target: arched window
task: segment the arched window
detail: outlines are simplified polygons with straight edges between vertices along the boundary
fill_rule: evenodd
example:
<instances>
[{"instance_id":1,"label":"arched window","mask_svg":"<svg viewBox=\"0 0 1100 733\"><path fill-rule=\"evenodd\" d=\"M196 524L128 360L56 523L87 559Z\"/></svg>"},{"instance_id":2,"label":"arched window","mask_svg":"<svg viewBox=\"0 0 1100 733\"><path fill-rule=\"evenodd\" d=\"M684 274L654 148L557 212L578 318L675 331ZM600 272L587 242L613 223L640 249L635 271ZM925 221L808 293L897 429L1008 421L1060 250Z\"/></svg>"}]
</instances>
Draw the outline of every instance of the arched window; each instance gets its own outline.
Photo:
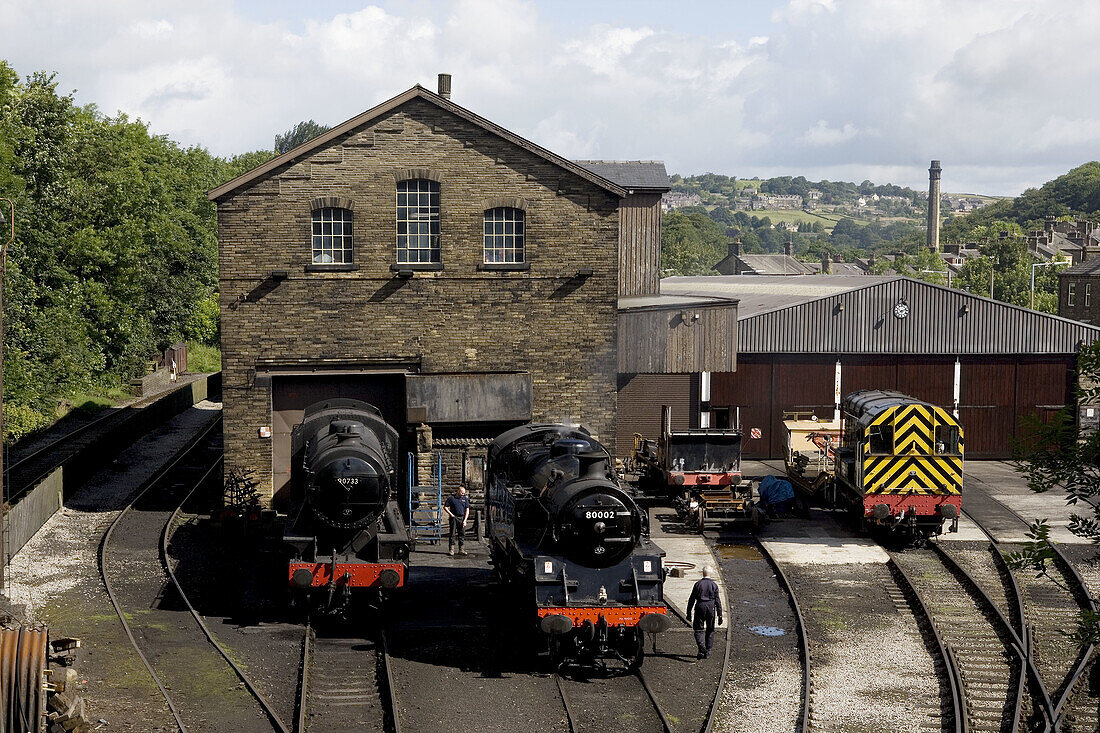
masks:
<instances>
[{"instance_id":1,"label":"arched window","mask_svg":"<svg viewBox=\"0 0 1100 733\"><path fill-rule=\"evenodd\" d=\"M397 182L397 264L440 263L440 187L438 182L424 179L414 179Z\"/></svg>"},{"instance_id":2,"label":"arched window","mask_svg":"<svg viewBox=\"0 0 1100 733\"><path fill-rule=\"evenodd\" d=\"M498 207L484 211L484 263L488 264L521 263L525 262L525 213L523 209L507 207Z\"/></svg>"},{"instance_id":3,"label":"arched window","mask_svg":"<svg viewBox=\"0 0 1100 733\"><path fill-rule=\"evenodd\" d=\"M312 264L351 264L353 260L352 239L352 211L346 208L325 207L312 209Z\"/></svg>"}]
</instances>

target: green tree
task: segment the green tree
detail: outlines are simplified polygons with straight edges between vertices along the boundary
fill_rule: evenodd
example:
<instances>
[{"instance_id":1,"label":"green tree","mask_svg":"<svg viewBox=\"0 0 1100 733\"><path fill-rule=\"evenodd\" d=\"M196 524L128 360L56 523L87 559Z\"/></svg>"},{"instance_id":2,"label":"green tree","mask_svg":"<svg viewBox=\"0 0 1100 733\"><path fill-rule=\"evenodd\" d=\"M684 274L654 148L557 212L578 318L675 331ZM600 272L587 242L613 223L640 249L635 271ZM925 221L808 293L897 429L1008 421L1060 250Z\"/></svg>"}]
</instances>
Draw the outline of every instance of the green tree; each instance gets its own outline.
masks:
<instances>
[{"instance_id":1,"label":"green tree","mask_svg":"<svg viewBox=\"0 0 1100 733\"><path fill-rule=\"evenodd\" d=\"M995 221L988 225L979 225L970 231L971 240L977 243L981 256L967 260L955 282L955 286L979 295L990 296L990 285L994 299L1024 307L1030 307L1032 266L1039 262L1029 251L1019 225L1010 221ZM1035 310L1057 313L1057 273L1067 265L1054 265L1035 268Z\"/></svg>"},{"instance_id":2,"label":"green tree","mask_svg":"<svg viewBox=\"0 0 1100 733\"><path fill-rule=\"evenodd\" d=\"M307 142L329 130L330 127L311 120L300 122L284 133L275 135L274 144L275 153L279 155Z\"/></svg>"},{"instance_id":3,"label":"green tree","mask_svg":"<svg viewBox=\"0 0 1100 733\"><path fill-rule=\"evenodd\" d=\"M703 275L716 274L712 267L728 254L728 236L724 226L714 221L704 212L681 210L667 213L662 224L662 269L664 274L683 275Z\"/></svg>"},{"instance_id":4,"label":"green tree","mask_svg":"<svg viewBox=\"0 0 1100 733\"><path fill-rule=\"evenodd\" d=\"M197 147L182 147L163 136L151 135L143 122L103 115L93 106L77 107L70 95L58 93L56 76L38 72L21 81L9 65L0 61L0 195L16 201L16 239L9 249L4 284L4 383L5 437L10 439L53 420L59 405L82 393L114 388L142 371L149 356L184 337L217 344L217 258L215 209L204 192L272 156L271 152L256 152L226 162Z\"/></svg>"}]
</instances>

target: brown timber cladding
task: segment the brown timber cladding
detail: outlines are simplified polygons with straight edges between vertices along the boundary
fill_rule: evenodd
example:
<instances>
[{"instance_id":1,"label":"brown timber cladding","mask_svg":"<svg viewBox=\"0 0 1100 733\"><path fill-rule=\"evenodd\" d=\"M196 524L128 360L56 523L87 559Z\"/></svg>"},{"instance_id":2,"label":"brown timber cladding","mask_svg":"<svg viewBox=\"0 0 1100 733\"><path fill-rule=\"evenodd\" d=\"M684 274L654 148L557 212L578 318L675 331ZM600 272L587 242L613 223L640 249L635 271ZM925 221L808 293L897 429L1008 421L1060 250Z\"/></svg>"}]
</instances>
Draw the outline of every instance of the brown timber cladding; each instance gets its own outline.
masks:
<instances>
[{"instance_id":1,"label":"brown timber cladding","mask_svg":"<svg viewBox=\"0 0 1100 733\"><path fill-rule=\"evenodd\" d=\"M729 303L718 306L700 306L637 308L620 311L618 350L619 356L619 373L676 373L706 371L716 372L736 370L737 307Z\"/></svg>"},{"instance_id":2,"label":"brown timber cladding","mask_svg":"<svg viewBox=\"0 0 1100 733\"><path fill-rule=\"evenodd\" d=\"M619 198L611 192L430 102L416 98L331 141L326 146L225 194L218 202L224 391L226 469L252 469L266 491L271 491L271 440L259 437L259 428L272 425L271 388L255 381L257 359L297 361L390 359L418 365L421 372L528 371L532 376L535 419L576 418L609 442L615 434ZM442 271L416 273L412 279L395 278L395 182L409 168L427 169L440 183ZM354 202L354 272L311 272L311 199L338 195ZM528 272L482 272L484 210L503 198L520 198L526 206ZM270 276L277 269L289 273L284 281ZM585 267L594 270L590 277L577 276Z\"/></svg>"},{"instance_id":3,"label":"brown timber cladding","mask_svg":"<svg viewBox=\"0 0 1100 733\"><path fill-rule=\"evenodd\" d=\"M623 199L620 206L620 275L619 296L654 295L659 292L660 233L661 221L660 194L632 194Z\"/></svg>"},{"instance_id":4,"label":"brown timber cladding","mask_svg":"<svg viewBox=\"0 0 1100 733\"><path fill-rule=\"evenodd\" d=\"M1029 433L1024 417L1033 416L1046 421L1072 398L1074 357L1067 355L1031 356L961 357L960 421L966 433L966 455L972 458L1010 458L1016 441L1024 441ZM785 452L781 413L788 410L810 410L825 418L831 418L836 358L816 356L741 354L736 373L715 373L712 377L712 404L715 408L740 406L742 426L746 432L743 445L745 458L781 458ZM893 389L951 410L953 406L954 356L842 356L842 396L858 389ZM752 440L747 433L751 427L762 428L762 439Z\"/></svg>"}]
</instances>

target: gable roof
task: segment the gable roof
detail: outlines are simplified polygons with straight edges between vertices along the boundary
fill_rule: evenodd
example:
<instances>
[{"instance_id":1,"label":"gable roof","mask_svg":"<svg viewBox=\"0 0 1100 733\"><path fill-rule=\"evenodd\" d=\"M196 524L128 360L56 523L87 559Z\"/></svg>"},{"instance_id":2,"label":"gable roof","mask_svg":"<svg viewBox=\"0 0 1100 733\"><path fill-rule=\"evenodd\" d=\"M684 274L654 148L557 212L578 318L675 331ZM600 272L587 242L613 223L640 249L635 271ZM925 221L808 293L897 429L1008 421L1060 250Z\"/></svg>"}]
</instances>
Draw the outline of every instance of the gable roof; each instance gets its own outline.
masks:
<instances>
[{"instance_id":1,"label":"gable roof","mask_svg":"<svg viewBox=\"0 0 1100 733\"><path fill-rule=\"evenodd\" d=\"M743 254L739 257L743 263L758 275L784 275L811 274L813 271L811 267L789 255L783 254Z\"/></svg>"},{"instance_id":2,"label":"gable roof","mask_svg":"<svg viewBox=\"0 0 1100 733\"><path fill-rule=\"evenodd\" d=\"M628 190L663 192L671 190L670 182L663 161L578 160L574 162L593 173L613 182Z\"/></svg>"},{"instance_id":3,"label":"gable roof","mask_svg":"<svg viewBox=\"0 0 1100 733\"><path fill-rule=\"evenodd\" d=\"M209 191L207 195L209 200L216 200L255 180L324 146L336 139L415 99L422 99L443 109L600 187L619 197L627 195L626 189L599 174L547 150L428 90L418 84L410 89L336 126L315 138Z\"/></svg>"},{"instance_id":4,"label":"gable roof","mask_svg":"<svg viewBox=\"0 0 1100 733\"><path fill-rule=\"evenodd\" d=\"M851 275L811 275L771 278L751 276L672 277L661 280L661 294L738 297L738 353L797 353L963 355L1074 354L1080 344L1100 340L1100 327L1032 310L958 290L901 276ZM895 318L892 308L903 299L910 307L907 318Z\"/></svg>"},{"instance_id":5,"label":"gable roof","mask_svg":"<svg viewBox=\"0 0 1100 733\"><path fill-rule=\"evenodd\" d=\"M1068 268L1058 273L1060 277L1063 276L1090 276L1100 274L1100 256L1094 256Z\"/></svg>"}]
</instances>

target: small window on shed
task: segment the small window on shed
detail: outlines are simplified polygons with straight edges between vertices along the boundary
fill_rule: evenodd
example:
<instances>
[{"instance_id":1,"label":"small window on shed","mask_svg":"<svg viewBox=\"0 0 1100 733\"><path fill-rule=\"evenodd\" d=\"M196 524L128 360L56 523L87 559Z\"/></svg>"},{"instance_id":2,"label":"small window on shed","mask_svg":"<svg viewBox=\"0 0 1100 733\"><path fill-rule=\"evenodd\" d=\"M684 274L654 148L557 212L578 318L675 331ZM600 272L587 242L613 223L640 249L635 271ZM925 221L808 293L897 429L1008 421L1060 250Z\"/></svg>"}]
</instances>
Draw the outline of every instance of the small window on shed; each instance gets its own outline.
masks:
<instances>
[{"instance_id":1,"label":"small window on shed","mask_svg":"<svg viewBox=\"0 0 1100 733\"><path fill-rule=\"evenodd\" d=\"M1084 301L1083 306L1087 308L1090 304L1091 287L1091 283L1086 283L1085 286L1084 297Z\"/></svg>"},{"instance_id":2,"label":"small window on shed","mask_svg":"<svg viewBox=\"0 0 1100 733\"><path fill-rule=\"evenodd\" d=\"M894 430L892 425L885 424L883 425L873 425L868 430L869 448L869 452L874 455L891 455L894 451Z\"/></svg>"},{"instance_id":3,"label":"small window on shed","mask_svg":"<svg viewBox=\"0 0 1100 733\"><path fill-rule=\"evenodd\" d=\"M1075 306L1075 300L1076 282L1069 282L1067 289L1067 295L1066 306Z\"/></svg>"},{"instance_id":4,"label":"small window on shed","mask_svg":"<svg viewBox=\"0 0 1100 733\"><path fill-rule=\"evenodd\" d=\"M353 263L352 238L352 213L348 208L315 208L312 213L312 264L349 264Z\"/></svg>"},{"instance_id":5,"label":"small window on shed","mask_svg":"<svg viewBox=\"0 0 1100 733\"><path fill-rule=\"evenodd\" d=\"M525 259L525 213L522 209L507 207L498 207L484 211L484 264L508 263L523 263Z\"/></svg>"}]
</instances>

